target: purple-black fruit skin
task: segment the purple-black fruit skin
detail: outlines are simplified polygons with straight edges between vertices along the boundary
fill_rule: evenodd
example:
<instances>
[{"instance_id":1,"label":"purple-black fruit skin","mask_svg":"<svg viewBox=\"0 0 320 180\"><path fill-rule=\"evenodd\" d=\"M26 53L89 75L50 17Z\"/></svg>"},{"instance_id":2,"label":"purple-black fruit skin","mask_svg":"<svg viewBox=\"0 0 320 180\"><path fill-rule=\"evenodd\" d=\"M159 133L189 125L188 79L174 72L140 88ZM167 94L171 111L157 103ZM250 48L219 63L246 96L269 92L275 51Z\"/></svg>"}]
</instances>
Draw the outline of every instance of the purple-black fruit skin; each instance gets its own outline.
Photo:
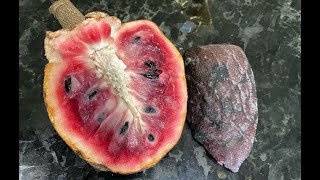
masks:
<instances>
[{"instance_id":1,"label":"purple-black fruit skin","mask_svg":"<svg viewBox=\"0 0 320 180\"><path fill-rule=\"evenodd\" d=\"M198 46L187 49L184 55L186 67L186 72L188 92L188 97L187 122L191 129L193 137L204 146L207 151L212 155L219 164L224 166L234 172L238 172L240 167L244 160L248 157L253 146L258 120L258 111L256 89L253 72L244 51L240 47L233 45L219 44L214 45Z\"/></svg>"}]
</instances>

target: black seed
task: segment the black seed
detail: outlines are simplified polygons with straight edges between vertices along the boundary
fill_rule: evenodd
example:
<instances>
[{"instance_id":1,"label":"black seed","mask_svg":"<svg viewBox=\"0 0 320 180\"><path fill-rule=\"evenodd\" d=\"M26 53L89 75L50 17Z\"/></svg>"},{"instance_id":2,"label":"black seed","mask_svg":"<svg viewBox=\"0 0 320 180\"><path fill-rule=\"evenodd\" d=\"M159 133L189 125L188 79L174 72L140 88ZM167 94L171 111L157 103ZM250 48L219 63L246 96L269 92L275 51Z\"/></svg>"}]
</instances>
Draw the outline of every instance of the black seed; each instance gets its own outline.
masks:
<instances>
[{"instance_id":1,"label":"black seed","mask_svg":"<svg viewBox=\"0 0 320 180\"><path fill-rule=\"evenodd\" d=\"M127 122L126 121L123 127L122 127L120 131L120 135L122 135L127 131L129 123Z\"/></svg>"},{"instance_id":2,"label":"black seed","mask_svg":"<svg viewBox=\"0 0 320 180\"><path fill-rule=\"evenodd\" d=\"M134 44L138 42L141 38L140 36L136 36L132 42Z\"/></svg>"},{"instance_id":3,"label":"black seed","mask_svg":"<svg viewBox=\"0 0 320 180\"><path fill-rule=\"evenodd\" d=\"M95 96L96 96L98 91L96 90L94 91L88 95L89 100L90 100Z\"/></svg>"},{"instance_id":4,"label":"black seed","mask_svg":"<svg viewBox=\"0 0 320 180\"><path fill-rule=\"evenodd\" d=\"M64 86L67 93L69 93L71 90L71 76L67 76L67 78L64 83Z\"/></svg>"},{"instance_id":5,"label":"black seed","mask_svg":"<svg viewBox=\"0 0 320 180\"><path fill-rule=\"evenodd\" d=\"M154 72L152 73L146 73L142 74L143 76L149 79L158 79L159 78L159 74L158 74Z\"/></svg>"},{"instance_id":6,"label":"black seed","mask_svg":"<svg viewBox=\"0 0 320 180\"><path fill-rule=\"evenodd\" d=\"M155 63L155 62L149 60L145 62L145 65L152 69L152 71L157 71L157 67Z\"/></svg>"},{"instance_id":7,"label":"black seed","mask_svg":"<svg viewBox=\"0 0 320 180\"><path fill-rule=\"evenodd\" d=\"M156 109L152 106L148 106L144 108L144 112L149 113L155 113L156 111Z\"/></svg>"},{"instance_id":8,"label":"black seed","mask_svg":"<svg viewBox=\"0 0 320 180\"><path fill-rule=\"evenodd\" d=\"M154 136L151 134L148 135L148 140L150 141L154 141L155 137L154 139Z\"/></svg>"}]
</instances>

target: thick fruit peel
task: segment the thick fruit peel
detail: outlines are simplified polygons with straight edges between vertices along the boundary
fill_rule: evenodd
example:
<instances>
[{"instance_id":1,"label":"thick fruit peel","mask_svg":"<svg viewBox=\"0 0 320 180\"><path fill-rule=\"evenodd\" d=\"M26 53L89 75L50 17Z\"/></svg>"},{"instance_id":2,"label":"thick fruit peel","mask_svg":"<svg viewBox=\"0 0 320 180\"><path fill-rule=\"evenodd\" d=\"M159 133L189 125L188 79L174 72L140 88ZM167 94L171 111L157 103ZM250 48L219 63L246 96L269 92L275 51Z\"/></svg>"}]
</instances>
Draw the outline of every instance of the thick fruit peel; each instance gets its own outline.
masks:
<instances>
[{"instance_id":1,"label":"thick fruit peel","mask_svg":"<svg viewBox=\"0 0 320 180\"><path fill-rule=\"evenodd\" d=\"M153 22L145 20L135 21L123 24L115 17L110 16L102 12L91 12L86 15L84 21L76 25L73 30L62 29L55 32L47 32L45 40L45 54L49 62L45 67L44 88L44 98L50 120L58 133L69 146L81 157L97 169L104 171L110 171L123 174L130 174L150 167L157 163L165 154L173 148L180 138L185 121L187 106L187 92L183 61L181 55L172 43L167 39Z\"/></svg>"},{"instance_id":2,"label":"thick fruit peel","mask_svg":"<svg viewBox=\"0 0 320 180\"><path fill-rule=\"evenodd\" d=\"M242 49L236 45L219 44L209 45L193 47L186 50L184 57L187 65L186 69L189 97L187 121L191 129L193 137L206 148L207 151L217 160L218 164L222 165L234 172L238 172L241 165L248 156L253 146L258 120L258 110L256 89L253 72L246 56Z\"/></svg>"}]
</instances>

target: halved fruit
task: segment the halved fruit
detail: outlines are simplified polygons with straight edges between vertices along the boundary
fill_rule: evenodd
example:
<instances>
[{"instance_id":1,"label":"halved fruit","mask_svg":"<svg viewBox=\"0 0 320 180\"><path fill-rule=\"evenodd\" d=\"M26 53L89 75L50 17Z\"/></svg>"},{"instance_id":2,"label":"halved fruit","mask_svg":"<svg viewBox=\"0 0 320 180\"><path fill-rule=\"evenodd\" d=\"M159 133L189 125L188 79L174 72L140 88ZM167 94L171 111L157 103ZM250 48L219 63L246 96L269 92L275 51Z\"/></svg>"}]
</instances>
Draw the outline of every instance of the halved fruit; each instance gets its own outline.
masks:
<instances>
[{"instance_id":1,"label":"halved fruit","mask_svg":"<svg viewBox=\"0 0 320 180\"><path fill-rule=\"evenodd\" d=\"M51 122L58 133L71 148L84 159L98 170L109 170L117 173L128 174L140 171L155 164L169 151L173 148L180 138L186 117L187 99L187 92L183 61L181 55L175 47L162 33L154 23L146 20L135 21L123 24L116 18L101 12L93 12L86 15L84 21L78 24L72 30L62 29L55 32L47 32L45 40L45 53L49 62L45 67L44 90L44 97Z\"/></svg>"}]
</instances>

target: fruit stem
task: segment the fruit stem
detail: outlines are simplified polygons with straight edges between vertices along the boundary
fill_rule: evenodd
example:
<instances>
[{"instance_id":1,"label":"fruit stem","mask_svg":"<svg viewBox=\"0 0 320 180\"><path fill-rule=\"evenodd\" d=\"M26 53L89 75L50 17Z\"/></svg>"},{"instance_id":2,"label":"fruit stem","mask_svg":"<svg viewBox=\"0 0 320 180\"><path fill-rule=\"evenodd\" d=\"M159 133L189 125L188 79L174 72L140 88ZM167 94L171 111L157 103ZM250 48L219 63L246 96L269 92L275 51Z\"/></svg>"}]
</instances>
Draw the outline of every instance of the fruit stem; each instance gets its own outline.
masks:
<instances>
[{"instance_id":1,"label":"fruit stem","mask_svg":"<svg viewBox=\"0 0 320 180\"><path fill-rule=\"evenodd\" d=\"M85 18L83 14L69 1L71 0L58 0L52 4L49 8L49 13L54 15L54 16L59 22L62 26L64 28L71 30L78 24L85 20Z\"/></svg>"}]
</instances>

